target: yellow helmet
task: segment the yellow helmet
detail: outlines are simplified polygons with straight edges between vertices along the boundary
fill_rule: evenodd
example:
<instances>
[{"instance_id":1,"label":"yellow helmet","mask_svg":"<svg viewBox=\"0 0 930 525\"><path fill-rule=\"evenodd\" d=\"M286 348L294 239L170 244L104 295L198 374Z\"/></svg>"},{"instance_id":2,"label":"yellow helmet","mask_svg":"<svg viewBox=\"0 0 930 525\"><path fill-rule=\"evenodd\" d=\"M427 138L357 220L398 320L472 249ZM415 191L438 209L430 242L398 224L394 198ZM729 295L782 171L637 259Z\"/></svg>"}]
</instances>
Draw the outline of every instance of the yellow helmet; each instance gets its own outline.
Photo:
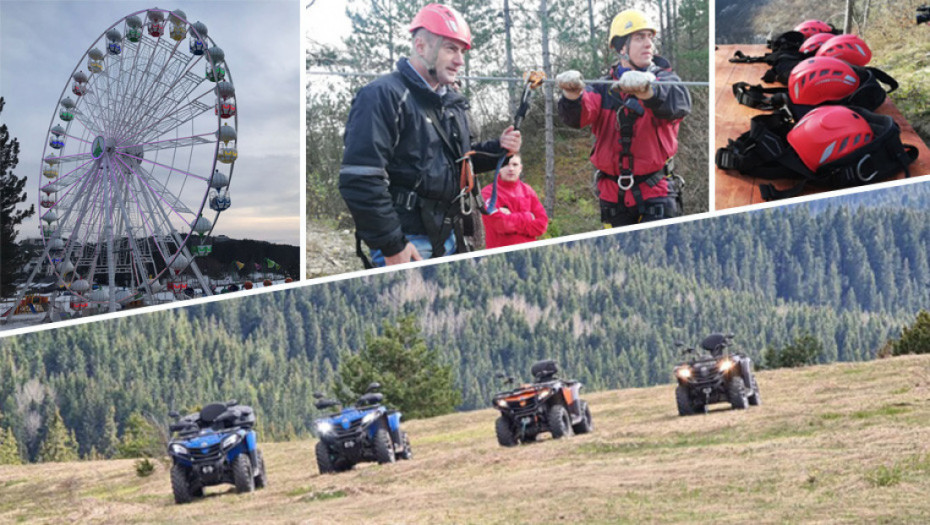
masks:
<instances>
[{"instance_id":1,"label":"yellow helmet","mask_svg":"<svg viewBox=\"0 0 930 525\"><path fill-rule=\"evenodd\" d=\"M646 30L650 30L654 33L658 32L656 27L644 12L636 9L628 9L615 16L611 24L608 41L610 45L619 51L625 43L628 36L639 31ZM617 42L613 41L617 37L621 39Z\"/></svg>"}]
</instances>

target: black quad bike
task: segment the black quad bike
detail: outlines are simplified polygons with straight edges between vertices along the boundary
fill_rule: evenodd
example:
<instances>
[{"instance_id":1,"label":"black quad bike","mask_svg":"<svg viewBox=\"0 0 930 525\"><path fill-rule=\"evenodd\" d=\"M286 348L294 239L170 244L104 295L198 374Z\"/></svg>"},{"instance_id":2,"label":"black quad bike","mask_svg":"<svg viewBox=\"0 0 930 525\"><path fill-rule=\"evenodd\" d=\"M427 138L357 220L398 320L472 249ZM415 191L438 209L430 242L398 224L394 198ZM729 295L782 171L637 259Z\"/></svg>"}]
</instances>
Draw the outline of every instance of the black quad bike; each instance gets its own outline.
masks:
<instances>
[{"instance_id":1,"label":"black quad bike","mask_svg":"<svg viewBox=\"0 0 930 525\"><path fill-rule=\"evenodd\" d=\"M493 406L501 412L501 416L497 418L495 426L497 439L501 446L508 447L535 441L539 433L550 432L554 439L591 432L593 428L593 422L587 402L581 399L579 393L583 386L580 382L560 379L556 377L559 369L553 360L544 360L533 364L531 371L535 381L530 384L524 384L512 390L496 394L492 402ZM505 384L513 384L514 378L498 372L498 378L505 378Z\"/></svg>"},{"instance_id":2,"label":"black quad bike","mask_svg":"<svg viewBox=\"0 0 930 525\"><path fill-rule=\"evenodd\" d=\"M753 372L750 358L744 355L730 352L729 348L732 344L733 334L714 333L706 337L699 346L706 352L699 352L692 348L684 349L682 357L682 363L675 367L674 373L678 383L676 390L676 398L679 415L684 416L706 411L709 404L725 402L730 403L733 409L744 409L751 405L759 405L761 401L760 391ZM675 343L679 347L684 347L683 343Z\"/></svg>"},{"instance_id":3,"label":"black quad bike","mask_svg":"<svg viewBox=\"0 0 930 525\"><path fill-rule=\"evenodd\" d=\"M206 486L228 483L234 484L237 492L249 492L267 486L267 475L262 453L258 447L256 433L253 429L256 419L252 407L237 404L235 400L224 403L207 404L200 411L182 417L174 410L168 415L176 421L168 426L173 435L168 444L168 451L173 463L170 476L175 502L179 504L190 502L194 497L202 497Z\"/></svg>"},{"instance_id":4,"label":"black quad bike","mask_svg":"<svg viewBox=\"0 0 930 525\"><path fill-rule=\"evenodd\" d=\"M316 445L315 453L320 474L347 471L357 463L375 461L380 464L393 463L397 459L412 459L412 450L408 435L401 427L402 413L383 406L383 394L376 392L382 386L374 381L356 402L354 406L349 406L316 420L315 425L319 440ZM315 393L317 409L322 410L338 407L340 402L330 399L323 399L322 393Z\"/></svg>"}]
</instances>

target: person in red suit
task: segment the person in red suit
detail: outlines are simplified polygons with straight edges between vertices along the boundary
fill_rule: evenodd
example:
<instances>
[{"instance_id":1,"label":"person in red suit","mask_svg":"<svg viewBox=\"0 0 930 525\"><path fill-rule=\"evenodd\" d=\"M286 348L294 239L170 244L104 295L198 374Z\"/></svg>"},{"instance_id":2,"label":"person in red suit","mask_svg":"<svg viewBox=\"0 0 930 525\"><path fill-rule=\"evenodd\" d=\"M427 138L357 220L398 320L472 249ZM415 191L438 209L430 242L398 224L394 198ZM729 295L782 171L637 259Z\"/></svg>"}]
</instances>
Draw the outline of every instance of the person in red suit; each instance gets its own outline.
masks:
<instances>
[{"instance_id":1,"label":"person in red suit","mask_svg":"<svg viewBox=\"0 0 930 525\"><path fill-rule=\"evenodd\" d=\"M514 155L506 166L501 167L496 205L497 211L489 215L482 215L486 236L486 248L493 248L535 241L546 232L548 224L548 216L534 189L520 180L522 169L522 158L518 155ZM492 185L488 185L481 190L485 202L489 202L492 194Z\"/></svg>"}]
</instances>

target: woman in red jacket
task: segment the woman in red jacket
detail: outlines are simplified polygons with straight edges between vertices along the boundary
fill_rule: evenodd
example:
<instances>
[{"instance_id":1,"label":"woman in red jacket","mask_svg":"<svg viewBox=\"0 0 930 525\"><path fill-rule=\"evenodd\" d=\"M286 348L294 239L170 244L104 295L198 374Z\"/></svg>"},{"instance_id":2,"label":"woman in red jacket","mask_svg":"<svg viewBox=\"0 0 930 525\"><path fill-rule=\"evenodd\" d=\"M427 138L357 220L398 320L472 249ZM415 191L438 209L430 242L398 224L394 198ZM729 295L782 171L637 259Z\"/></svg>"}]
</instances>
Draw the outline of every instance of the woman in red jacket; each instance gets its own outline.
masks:
<instances>
[{"instance_id":1,"label":"woman in red jacket","mask_svg":"<svg viewBox=\"0 0 930 525\"><path fill-rule=\"evenodd\" d=\"M546 232L548 224L548 216L535 191L528 185L520 180L522 169L522 158L518 155L514 155L506 166L501 167L496 205L497 211L490 215L482 215L486 236L486 248L493 248L535 241ZM492 184L482 189L483 198L487 202L491 199Z\"/></svg>"}]
</instances>

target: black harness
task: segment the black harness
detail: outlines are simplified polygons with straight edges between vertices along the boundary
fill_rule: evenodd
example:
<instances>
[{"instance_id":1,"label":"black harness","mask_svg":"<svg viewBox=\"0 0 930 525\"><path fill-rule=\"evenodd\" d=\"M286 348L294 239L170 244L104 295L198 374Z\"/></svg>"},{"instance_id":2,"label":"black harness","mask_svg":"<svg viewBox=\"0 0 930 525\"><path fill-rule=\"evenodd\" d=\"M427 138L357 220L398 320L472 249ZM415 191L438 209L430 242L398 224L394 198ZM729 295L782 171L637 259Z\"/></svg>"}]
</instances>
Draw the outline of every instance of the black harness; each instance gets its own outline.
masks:
<instances>
[{"instance_id":1,"label":"black harness","mask_svg":"<svg viewBox=\"0 0 930 525\"><path fill-rule=\"evenodd\" d=\"M801 180L795 186L786 190L777 190L772 184L760 185L761 195L766 201L797 196L801 193L807 183L830 188L846 188L878 182L892 177L903 171L909 177L908 165L918 158L917 147L901 144L900 129L890 116L876 114L860 107L850 107L865 119L873 131L874 139L867 145L842 158L822 166L815 171L808 169L787 141L787 135L796 123L782 112L752 118L750 130L717 151L715 161L718 168L726 170L737 170L744 175L768 180L790 178Z\"/></svg>"},{"instance_id":2,"label":"black harness","mask_svg":"<svg viewBox=\"0 0 930 525\"><path fill-rule=\"evenodd\" d=\"M891 76L877 68L867 67L851 66L858 76L859 80L859 87L847 97L839 100L826 102L820 105L828 104L860 107L874 112L884 103L887 94L895 91L898 87L897 81ZM733 85L733 93L740 104L757 109L768 111L775 110L785 110L797 121L816 106L796 104L790 100L788 88L765 88L761 85L751 85L745 82L738 82ZM887 91L882 84L888 86Z\"/></svg>"},{"instance_id":3,"label":"black harness","mask_svg":"<svg viewBox=\"0 0 930 525\"><path fill-rule=\"evenodd\" d=\"M800 62L815 55L814 53L803 53L799 50L806 38L802 33L795 31L789 31L768 42L771 52L763 56L748 56L737 50L729 61L733 63L756 63L763 62L772 67L763 74L762 82L787 84L792 69ZM832 34L841 34L839 30L835 29Z\"/></svg>"}]
</instances>

